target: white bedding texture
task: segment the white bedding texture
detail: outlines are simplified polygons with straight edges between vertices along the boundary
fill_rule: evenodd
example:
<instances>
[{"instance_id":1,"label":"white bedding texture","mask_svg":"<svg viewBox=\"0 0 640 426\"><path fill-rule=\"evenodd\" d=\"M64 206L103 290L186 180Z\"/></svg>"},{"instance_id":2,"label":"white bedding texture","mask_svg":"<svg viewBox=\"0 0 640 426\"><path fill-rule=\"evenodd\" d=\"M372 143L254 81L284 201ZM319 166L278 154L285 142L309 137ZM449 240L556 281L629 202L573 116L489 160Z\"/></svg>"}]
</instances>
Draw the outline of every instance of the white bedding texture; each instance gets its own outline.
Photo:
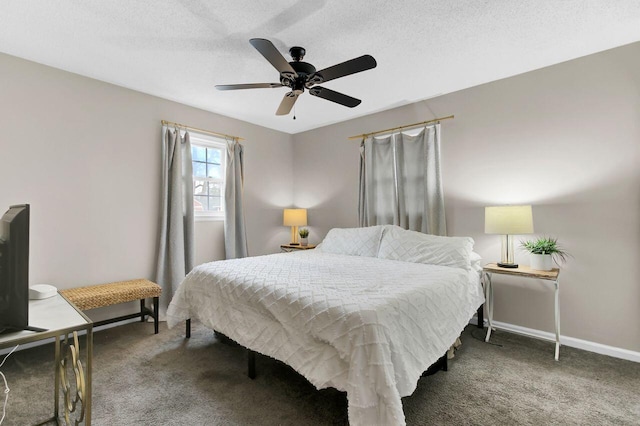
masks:
<instances>
[{"instance_id":1,"label":"white bedding texture","mask_svg":"<svg viewBox=\"0 0 640 426\"><path fill-rule=\"evenodd\" d=\"M174 296L167 313L168 325L172 327L187 319L197 319L207 326L228 336L245 347L287 363L318 388L332 387L347 392L350 425L405 424L400 397L412 394L422 373L442 356L458 337L484 299L478 272L470 267L462 268L325 252L321 249L213 262L198 266L186 277ZM382 240L391 228L385 227Z\"/></svg>"}]
</instances>

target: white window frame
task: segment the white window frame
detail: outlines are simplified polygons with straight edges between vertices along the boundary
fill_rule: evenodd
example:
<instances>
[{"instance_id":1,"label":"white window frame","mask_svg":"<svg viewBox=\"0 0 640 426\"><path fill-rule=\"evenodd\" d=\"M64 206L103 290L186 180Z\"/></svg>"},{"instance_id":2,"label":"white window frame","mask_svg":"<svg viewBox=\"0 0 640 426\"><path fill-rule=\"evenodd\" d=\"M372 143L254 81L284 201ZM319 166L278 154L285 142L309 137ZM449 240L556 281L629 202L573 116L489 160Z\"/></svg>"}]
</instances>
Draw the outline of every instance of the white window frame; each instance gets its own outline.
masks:
<instances>
[{"instance_id":1,"label":"white window frame","mask_svg":"<svg viewBox=\"0 0 640 426\"><path fill-rule=\"evenodd\" d=\"M224 219L226 206L224 205L225 191L226 165L226 157L227 143L225 139L194 131L189 131L190 137L190 142L192 146L196 146L220 149L221 151L221 178L205 178L192 176L192 186L195 179L221 183L221 201L222 211L217 212L211 211L194 211L194 217L196 221L223 221ZM195 200L195 193L194 195L194 202Z\"/></svg>"}]
</instances>

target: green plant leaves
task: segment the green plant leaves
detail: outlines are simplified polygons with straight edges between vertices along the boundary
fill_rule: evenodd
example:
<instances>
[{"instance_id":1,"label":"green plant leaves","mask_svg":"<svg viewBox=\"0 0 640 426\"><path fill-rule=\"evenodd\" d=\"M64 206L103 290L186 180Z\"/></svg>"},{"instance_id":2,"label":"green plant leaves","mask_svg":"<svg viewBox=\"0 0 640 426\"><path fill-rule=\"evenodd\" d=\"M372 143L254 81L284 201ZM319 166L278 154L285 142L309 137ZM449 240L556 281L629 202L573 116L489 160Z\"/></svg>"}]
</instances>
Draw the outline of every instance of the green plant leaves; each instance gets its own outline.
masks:
<instances>
[{"instance_id":1,"label":"green plant leaves","mask_svg":"<svg viewBox=\"0 0 640 426\"><path fill-rule=\"evenodd\" d=\"M521 247L532 254L548 254L553 256L555 262L558 263L558 261L564 262L571 256L566 251L559 246L556 238L548 237L541 237L535 240L521 241Z\"/></svg>"}]
</instances>

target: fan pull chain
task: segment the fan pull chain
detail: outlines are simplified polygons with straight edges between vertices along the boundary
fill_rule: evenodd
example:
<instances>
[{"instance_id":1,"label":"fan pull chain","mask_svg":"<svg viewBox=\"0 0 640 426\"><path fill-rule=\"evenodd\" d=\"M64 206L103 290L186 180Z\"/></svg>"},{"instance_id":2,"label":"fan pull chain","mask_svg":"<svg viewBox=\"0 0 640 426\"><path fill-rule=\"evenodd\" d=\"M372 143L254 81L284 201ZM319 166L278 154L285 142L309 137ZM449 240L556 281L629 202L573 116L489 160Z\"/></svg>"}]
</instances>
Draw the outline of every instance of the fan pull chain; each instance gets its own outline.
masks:
<instances>
[{"instance_id":1,"label":"fan pull chain","mask_svg":"<svg viewBox=\"0 0 640 426\"><path fill-rule=\"evenodd\" d=\"M293 120L296 120L296 108L294 104L294 111Z\"/></svg>"}]
</instances>

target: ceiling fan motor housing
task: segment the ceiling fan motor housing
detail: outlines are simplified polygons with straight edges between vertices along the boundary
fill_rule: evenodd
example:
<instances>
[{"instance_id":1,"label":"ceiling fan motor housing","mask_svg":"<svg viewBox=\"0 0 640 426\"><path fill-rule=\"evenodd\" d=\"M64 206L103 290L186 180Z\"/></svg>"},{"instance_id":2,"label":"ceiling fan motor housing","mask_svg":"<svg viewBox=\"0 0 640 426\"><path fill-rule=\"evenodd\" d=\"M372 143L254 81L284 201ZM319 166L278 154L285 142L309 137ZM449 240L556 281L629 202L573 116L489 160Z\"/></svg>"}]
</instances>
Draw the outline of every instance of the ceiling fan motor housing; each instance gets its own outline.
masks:
<instances>
[{"instance_id":1,"label":"ceiling fan motor housing","mask_svg":"<svg viewBox=\"0 0 640 426\"><path fill-rule=\"evenodd\" d=\"M305 76L313 74L316 72L316 68L311 64L306 62L298 61L288 62L291 66L296 72L299 75Z\"/></svg>"},{"instance_id":2,"label":"ceiling fan motor housing","mask_svg":"<svg viewBox=\"0 0 640 426\"><path fill-rule=\"evenodd\" d=\"M291 88L295 94L300 94L304 92L304 89L312 76L316 73L316 68L312 64L300 61L293 61L288 63L290 64L297 74L297 77L285 72L281 73L281 80L282 84Z\"/></svg>"}]
</instances>

